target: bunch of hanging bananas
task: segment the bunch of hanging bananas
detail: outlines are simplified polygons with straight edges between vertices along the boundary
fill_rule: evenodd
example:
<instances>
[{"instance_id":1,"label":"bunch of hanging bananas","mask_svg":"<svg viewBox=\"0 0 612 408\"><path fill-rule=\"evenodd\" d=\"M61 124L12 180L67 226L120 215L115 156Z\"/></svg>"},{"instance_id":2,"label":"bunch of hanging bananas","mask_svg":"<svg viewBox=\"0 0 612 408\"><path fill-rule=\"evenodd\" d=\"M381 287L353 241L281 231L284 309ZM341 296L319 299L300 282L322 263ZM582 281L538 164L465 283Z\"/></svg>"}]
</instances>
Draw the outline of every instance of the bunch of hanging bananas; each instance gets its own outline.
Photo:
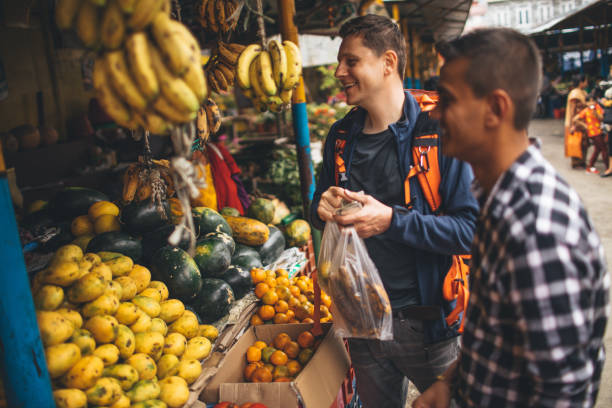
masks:
<instances>
[{"instance_id":1,"label":"bunch of hanging bananas","mask_svg":"<svg viewBox=\"0 0 612 408\"><path fill-rule=\"evenodd\" d=\"M59 28L69 28L76 20L76 30L83 43L98 48L98 37L105 50L96 57L93 72L93 83L98 100L104 109L119 125L131 128L141 127L156 134L165 134L175 125L195 120L200 104L208 97L208 86L201 62L200 48L196 39L183 24L169 17L169 0L99 0L59 0L56 9L56 20ZM114 8L117 15L105 30L105 16ZM83 17L83 9L94 10Z\"/></svg>"},{"instance_id":2,"label":"bunch of hanging bananas","mask_svg":"<svg viewBox=\"0 0 612 408\"><path fill-rule=\"evenodd\" d=\"M200 7L200 23L202 28L210 32L219 33L223 34L234 30L238 22L242 6L235 0L202 0Z\"/></svg>"},{"instance_id":3,"label":"bunch of hanging bananas","mask_svg":"<svg viewBox=\"0 0 612 408\"><path fill-rule=\"evenodd\" d=\"M210 98L208 98L198 111L196 122L196 143L200 144L197 147L199 151L207 141L210 135L218 132L221 126L221 116L220 111L216 103Z\"/></svg>"},{"instance_id":4,"label":"bunch of hanging bananas","mask_svg":"<svg viewBox=\"0 0 612 408\"><path fill-rule=\"evenodd\" d=\"M302 66L300 50L296 44L287 40L281 43L276 40L269 40L266 51L260 44L249 44L239 56L236 67L236 80L246 96L250 98L255 106L262 112L268 110L275 112L280 112L291 103L293 89L298 85L302 70Z\"/></svg>"},{"instance_id":5,"label":"bunch of hanging bananas","mask_svg":"<svg viewBox=\"0 0 612 408\"><path fill-rule=\"evenodd\" d=\"M218 41L215 49L210 59L204 69L210 89L216 93L227 92L233 86L235 79L236 64L239 56L246 46L236 43L226 43Z\"/></svg>"},{"instance_id":6,"label":"bunch of hanging bananas","mask_svg":"<svg viewBox=\"0 0 612 408\"><path fill-rule=\"evenodd\" d=\"M126 170L123 177L123 188L122 197L124 204L130 203L134 200L138 201L142 201L152 197L156 201L163 200L172 196L175 192L174 183L171 175L170 162L164 159L160 160L153 160L148 164L139 156L139 161L131 164Z\"/></svg>"}]
</instances>

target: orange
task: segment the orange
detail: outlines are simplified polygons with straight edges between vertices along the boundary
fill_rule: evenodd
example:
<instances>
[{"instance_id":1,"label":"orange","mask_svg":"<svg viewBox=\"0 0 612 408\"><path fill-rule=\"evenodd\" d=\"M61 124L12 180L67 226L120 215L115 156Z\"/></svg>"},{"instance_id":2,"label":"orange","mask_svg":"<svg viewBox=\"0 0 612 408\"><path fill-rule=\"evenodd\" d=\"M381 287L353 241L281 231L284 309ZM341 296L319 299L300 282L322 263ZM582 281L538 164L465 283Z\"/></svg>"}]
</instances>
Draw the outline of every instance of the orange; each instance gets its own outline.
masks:
<instances>
[{"instance_id":1,"label":"orange","mask_svg":"<svg viewBox=\"0 0 612 408\"><path fill-rule=\"evenodd\" d=\"M273 373L273 378L276 379L284 377L285 378L289 377L289 371L287 366L285 365L279 365L274 368Z\"/></svg>"},{"instance_id":2,"label":"orange","mask_svg":"<svg viewBox=\"0 0 612 408\"><path fill-rule=\"evenodd\" d=\"M268 363L270 362L270 358L273 353L277 351L274 347L271 347L270 346L263 348L261 351L262 360L266 363Z\"/></svg>"},{"instance_id":3,"label":"orange","mask_svg":"<svg viewBox=\"0 0 612 408\"><path fill-rule=\"evenodd\" d=\"M257 367L252 374L251 379L252 382L271 382L273 378L271 372L268 368L264 367Z\"/></svg>"},{"instance_id":4,"label":"orange","mask_svg":"<svg viewBox=\"0 0 612 408\"><path fill-rule=\"evenodd\" d=\"M254 372L260 365L256 363L249 363L245 368L243 373L246 380L249 381L250 381L252 376Z\"/></svg>"},{"instance_id":5,"label":"orange","mask_svg":"<svg viewBox=\"0 0 612 408\"><path fill-rule=\"evenodd\" d=\"M76 237L84 235L93 234L94 230L94 226L87 215L82 215L75 218L74 219L71 224L71 233Z\"/></svg>"},{"instance_id":6,"label":"orange","mask_svg":"<svg viewBox=\"0 0 612 408\"><path fill-rule=\"evenodd\" d=\"M328 322L332 320L332 316L330 314L329 316L323 317L320 318L320 322L323 323L324 323Z\"/></svg>"},{"instance_id":7,"label":"orange","mask_svg":"<svg viewBox=\"0 0 612 408\"><path fill-rule=\"evenodd\" d=\"M322 304L321 306L320 304L320 313L322 317L326 317L330 315L330 311L329 311L328 307Z\"/></svg>"},{"instance_id":8,"label":"orange","mask_svg":"<svg viewBox=\"0 0 612 408\"><path fill-rule=\"evenodd\" d=\"M287 286L283 286L277 285L275 289L276 292L279 298L285 301L288 301L292 296L290 291Z\"/></svg>"},{"instance_id":9,"label":"orange","mask_svg":"<svg viewBox=\"0 0 612 408\"><path fill-rule=\"evenodd\" d=\"M304 304L304 303L308 302L308 298L304 294L300 294L297 298L300 303L300 304Z\"/></svg>"},{"instance_id":10,"label":"orange","mask_svg":"<svg viewBox=\"0 0 612 408\"><path fill-rule=\"evenodd\" d=\"M270 288L267 284L263 282L260 282L255 286L255 290L254 291L256 296L261 299L264 294L268 291L270 290Z\"/></svg>"},{"instance_id":11,"label":"orange","mask_svg":"<svg viewBox=\"0 0 612 408\"><path fill-rule=\"evenodd\" d=\"M289 306L292 308L299 306L300 304L299 300L295 297L291 297L288 301Z\"/></svg>"},{"instance_id":12,"label":"orange","mask_svg":"<svg viewBox=\"0 0 612 408\"><path fill-rule=\"evenodd\" d=\"M290 319L288 323L291 324L297 324L302 323L297 319L293 318L291 319Z\"/></svg>"},{"instance_id":13,"label":"orange","mask_svg":"<svg viewBox=\"0 0 612 408\"><path fill-rule=\"evenodd\" d=\"M275 279L276 277L276 273L274 271L270 270L266 270L266 277L269 278Z\"/></svg>"},{"instance_id":14,"label":"orange","mask_svg":"<svg viewBox=\"0 0 612 408\"><path fill-rule=\"evenodd\" d=\"M265 363L263 367L270 371L270 373L273 373L275 367L274 365L270 363Z\"/></svg>"},{"instance_id":15,"label":"orange","mask_svg":"<svg viewBox=\"0 0 612 408\"><path fill-rule=\"evenodd\" d=\"M298 335L297 342L301 348L307 348L311 347L314 343L314 338L313 334L309 331L304 331Z\"/></svg>"},{"instance_id":16,"label":"orange","mask_svg":"<svg viewBox=\"0 0 612 408\"><path fill-rule=\"evenodd\" d=\"M286 314L289 320L294 319L295 317L295 312L292 310L290 309L286 311Z\"/></svg>"},{"instance_id":17,"label":"orange","mask_svg":"<svg viewBox=\"0 0 612 408\"><path fill-rule=\"evenodd\" d=\"M286 366L287 366L289 373L290 376L295 376L301 371L302 367L300 363L298 361L294 360L289 360Z\"/></svg>"},{"instance_id":18,"label":"orange","mask_svg":"<svg viewBox=\"0 0 612 408\"><path fill-rule=\"evenodd\" d=\"M289 321L289 319L285 313L276 313L273 319L274 324L287 324Z\"/></svg>"},{"instance_id":19,"label":"orange","mask_svg":"<svg viewBox=\"0 0 612 408\"><path fill-rule=\"evenodd\" d=\"M253 326L261 325L265 323L264 322L261 317L257 314L253 314L250 320L250 324Z\"/></svg>"},{"instance_id":20,"label":"orange","mask_svg":"<svg viewBox=\"0 0 612 408\"><path fill-rule=\"evenodd\" d=\"M259 307L258 312L260 318L265 321L270 320L274 317L275 311L274 312L274 307L270 305L263 305Z\"/></svg>"},{"instance_id":21,"label":"orange","mask_svg":"<svg viewBox=\"0 0 612 408\"><path fill-rule=\"evenodd\" d=\"M103 214L96 218L94 222L94 230L96 234L100 234L105 232L116 231L120 231L120 226L119 221L117 216L109 214Z\"/></svg>"},{"instance_id":22,"label":"orange","mask_svg":"<svg viewBox=\"0 0 612 408\"><path fill-rule=\"evenodd\" d=\"M299 353L298 360L302 365L303 366L305 366L311 358L314 352L311 348L305 348Z\"/></svg>"},{"instance_id":23,"label":"orange","mask_svg":"<svg viewBox=\"0 0 612 408\"><path fill-rule=\"evenodd\" d=\"M295 315L298 320L303 320L310 317L311 315L310 310L307 305L300 305L294 308Z\"/></svg>"},{"instance_id":24,"label":"orange","mask_svg":"<svg viewBox=\"0 0 612 408\"><path fill-rule=\"evenodd\" d=\"M286 301L281 299L282 300L278 300L274 306L276 312L279 313L287 313L288 309L289 311L289 306L287 302Z\"/></svg>"},{"instance_id":25,"label":"orange","mask_svg":"<svg viewBox=\"0 0 612 408\"><path fill-rule=\"evenodd\" d=\"M331 305L331 297L327 294L323 292L321 294L321 303L327 307L329 308Z\"/></svg>"},{"instance_id":26,"label":"orange","mask_svg":"<svg viewBox=\"0 0 612 408\"><path fill-rule=\"evenodd\" d=\"M268 277L263 281L271 288L273 288L277 286L276 280L274 278Z\"/></svg>"},{"instance_id":27,"label":"orange","mask_svg":"<svg viewBox=\"0 0 612 408\"><path fill-rule=\"evenodd\" d=\"M246 355L247 361L252 363L253 362L260 361L262 356L261 349L254 346L250 346L247 350Z\"/></svg>"},{"instance_id":28,"label":"orange","mask_svg":"<svg viewBox=\"0 0 612 408\"><path fill-rule=\"evenodd\" d=\"M278 300L279 299L277 293L273 290L268 290L261 298L264 304L269 305L274 305Z\"/></svg>"},{"instance_id":29,"label":"orange","mask_svg":"<svg viewBox=\"0 0 612 408\"><path fill-rule=\"evenodd\" d=\"M296 284L302 293L308 291L308 284L303 280L298 280Z\"/></svg>"},{"instance_id":30,"label":"orange","mask_svg":"<svg viewBox=\"0 0 612 408\"><path fill-rule=\"evenodd\" d=\"M277 334L273 340L273 346L278 349L282 350L288 342L291 342L291 338L287 333L283 332L282 332L278 334Z\"/></svg>"},{"instance_id":31,"label":"orange","mask_svg":"<svg viewBox=\"0 0 612 408\"><path fill-rule=\"evenodd\" d=\"M264 269L260 268L253 268L250 273L251 275L252 282L255 284L262 282L267 278L266 273Z\"/></svg>"},{"instance_id":32,"label":"orange","mask_svg":"<svg viewBox=\"0 0 612 408\"><path fill-rule=\"evenodd\" d=\"M302 319L301 323L310 323L310 324L314 323L314 320L310 317L306 317L308 318Z\"/></svg>"},{"instance_id":33,"label":"orange","mask_svg":"<svg viewBox=\"0 0 612 408\"><path fill-rule=\"evenodd\" d=\"M252 345L255 347L260 348L258 349L262 349L266 347L267 347L267 345L264 341L258 340Z\"/></svg>"},{"instance_id":34,"label":"orange","mask_svg":"<svg viewBox=\"0 0 612 408\"><path fill-rule=\"evenodd\" d=\"M276 350L271 354L270 358L270 362L276 366L279 366L284 365L287 363L288 359L287 355L282 351L280 350Z\"/></svg>"},{"instance_id":35,"label":"orange","mask_svg":"<svg viewBox=\"0 0 612 408\"><path fill-rule=\"evenodd\" d=\"M310 290L306 292L305 295L309 302L314 303L314 292Z\"/></svg>"},{"instance_id":36,"label":"orange","mask_svg":"<svg viewBox=\"0 0 612 408\"><path fill-rule=\"evenodd\" d=\"M301 292L298 286L294 285L290 285L289 288L292 295L296 297L300 295L301 293Z\"/></svg>"},{"instance_id":37,"label":"orange","mask_svg":"<svg viewBox=\"0 0 612 408\"><path fill-rule=\"evenodd\" d=\"M280 276L288 277L289 274L287 270L282 268L275 270L275 272L277 277Z\"/></svg>"},{"instance_id":38,"label":"orange","mask_svg":"<svg viewBox=\"0 0 612 408\"><path fill-rule=\"evenodd\" d=\"M290 286L290 282L288 278L284 276L278 276L280 277L276 277L277 286L278 285L287 287Z\"/></svg>"},{"instance_id":39,"label":"orange","mask_svg":"<svg viewBox=\"0 0 612 408\"><path fill-rule=\"evenodd\" d=\"M298 357L300 351L300 347L298 343L294 341L289 341L284 345L283 350L287 355L289 358L294 359Z\"/></svg>"}]
</instances>

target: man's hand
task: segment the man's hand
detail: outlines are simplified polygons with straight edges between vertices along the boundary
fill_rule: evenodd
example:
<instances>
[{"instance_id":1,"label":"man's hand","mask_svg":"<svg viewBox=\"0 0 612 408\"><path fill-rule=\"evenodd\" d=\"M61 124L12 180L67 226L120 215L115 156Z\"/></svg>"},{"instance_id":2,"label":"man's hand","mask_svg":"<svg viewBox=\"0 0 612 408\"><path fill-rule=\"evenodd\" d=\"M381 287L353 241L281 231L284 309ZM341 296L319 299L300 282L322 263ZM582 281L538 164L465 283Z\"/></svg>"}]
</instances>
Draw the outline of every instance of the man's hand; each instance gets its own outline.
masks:
<instances>
[{"instance_id":1,"label":"man's hand","mask_svg":"<svg viewBox=\"0 0 612 408\"><path fill-rule=\"evenodd\" d=\"M336 209L340 208L342 204L343 192L343 188L333 186L335 187L331 187L322 194L317 211L318 216L319 216L323 222L334 221L334 216Z\"/></svg>"},{"instance_id":2,"label":"man's hand","mask_svg":"<svg viewBox=\"0 0 612 408\"><path fill-rule=\"evenodd\" d=\"M448 408L450 405L450 397L451 399L449 383L439 380L434 383L419 396L412 404L412 408Z\"/></svg>"},{"instance_id":3,"label":"man's hand","mask_svg":"<svg viewBox=\"0 0 612 408\"><path fill-rule=\"evenodd\" d=\"M361 193L357 193L342 189L341 198L351 201L359 201L363 206L360 210L354 213L342 216L338 215L334 216L334 220L341 225L353 225L358 235L362 238L366 238L383 233L389 228L391 222L393 211L391 207L387 206L369 195Z\"/></svg>"}]
</instances>

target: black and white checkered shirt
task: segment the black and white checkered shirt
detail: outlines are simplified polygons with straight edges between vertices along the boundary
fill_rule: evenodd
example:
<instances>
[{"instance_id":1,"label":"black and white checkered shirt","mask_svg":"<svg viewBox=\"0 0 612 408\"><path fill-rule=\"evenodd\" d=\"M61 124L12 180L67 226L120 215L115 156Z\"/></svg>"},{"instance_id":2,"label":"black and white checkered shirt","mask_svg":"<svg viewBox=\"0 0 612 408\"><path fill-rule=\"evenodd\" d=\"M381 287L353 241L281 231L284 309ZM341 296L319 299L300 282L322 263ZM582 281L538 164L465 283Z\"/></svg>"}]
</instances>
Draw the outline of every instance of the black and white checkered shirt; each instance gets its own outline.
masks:
<instances>
[{"instance_id":1,"label":"black and white checkered shirt","mask_svg":"<svg viewBox=\"0 0 612 408\"><path fill-rule=\"evenodd\" d=\"M531 145L499 179L487 197L475 182L473 191L482 205L472 248L471 295L464 332L458 380L455 397L461 406L498 407L588 407L594 404L598 391L604 358L603 338L608 315L609 277L606 271L603 248L578 195L542 156L537 146Z\"/></svg>"}]
</instances>

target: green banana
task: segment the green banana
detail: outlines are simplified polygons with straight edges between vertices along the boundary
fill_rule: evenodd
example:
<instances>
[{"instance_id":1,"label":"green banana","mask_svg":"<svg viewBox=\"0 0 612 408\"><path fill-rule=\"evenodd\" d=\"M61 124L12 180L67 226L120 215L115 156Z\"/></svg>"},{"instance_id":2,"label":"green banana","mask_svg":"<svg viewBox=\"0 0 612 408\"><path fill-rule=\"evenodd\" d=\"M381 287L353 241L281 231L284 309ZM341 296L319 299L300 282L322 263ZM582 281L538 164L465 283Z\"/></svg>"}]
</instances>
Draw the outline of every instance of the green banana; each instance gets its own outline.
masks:
<instances>
[{"instance_id":1,"label":"green banana","mask_svg":"<svg viewBox=\"0 0 612 408\"><path fill-rule=\"evenodd\" d=\"M55 20L58 28L65 30L71 28L76 15L79 9L82 0L58 0L55 7Z\"/></svg>"},{"instance_id":2,"label":"green banana","mask_svg":"<svg viewBox=\"0 0 612 408\"><path fill-rule=\"evenodd\" d=\"M130 75L125 59L122 49L121 50L107 52L104 56L106 64L106 68L113 86L115 90L130 106L138 111L144 111L147 105L147 101L138 88L135 82Z\"/></svg>"},{"instance_id":3,"label":"green banana","mask_svg":"<svg viewBox=\"0 0 612 408\"><path fill-rule=\"evenodd\" d=\"M159 52L155 47L150 47L150 52L152 64L160 85L161 92L176 109L186 114L197 111L200 105L194 92L189 87L186 82L172 74L165 65Z\"/></svg>"},{"instance_id":4,"label":"green banana","mask_svg":"<svg viewBox=\"0 0 612 408\"><path fill-rule=\"evenodd\" d=\"M149 101L153 99L159 94L159 84L154 70L152 66L150 54L150 48L154 46L149 42L145 33L141 31L132 34L127 38L125 46L127 56L127 60L131 71L138 85L140 90Z\"/></svg>"},{"instance_id":5,"label":"green banana","mask_svg":"<svg viewBox=\"0 0 612 408\"><path fill-rule=\"evenodd\" d=\"M124 39L126 27L122 12L116 1L111 1L104 10L101 23L101 41L105 48L113 50L120 47Z\"/></svg>"}]
</instances>

